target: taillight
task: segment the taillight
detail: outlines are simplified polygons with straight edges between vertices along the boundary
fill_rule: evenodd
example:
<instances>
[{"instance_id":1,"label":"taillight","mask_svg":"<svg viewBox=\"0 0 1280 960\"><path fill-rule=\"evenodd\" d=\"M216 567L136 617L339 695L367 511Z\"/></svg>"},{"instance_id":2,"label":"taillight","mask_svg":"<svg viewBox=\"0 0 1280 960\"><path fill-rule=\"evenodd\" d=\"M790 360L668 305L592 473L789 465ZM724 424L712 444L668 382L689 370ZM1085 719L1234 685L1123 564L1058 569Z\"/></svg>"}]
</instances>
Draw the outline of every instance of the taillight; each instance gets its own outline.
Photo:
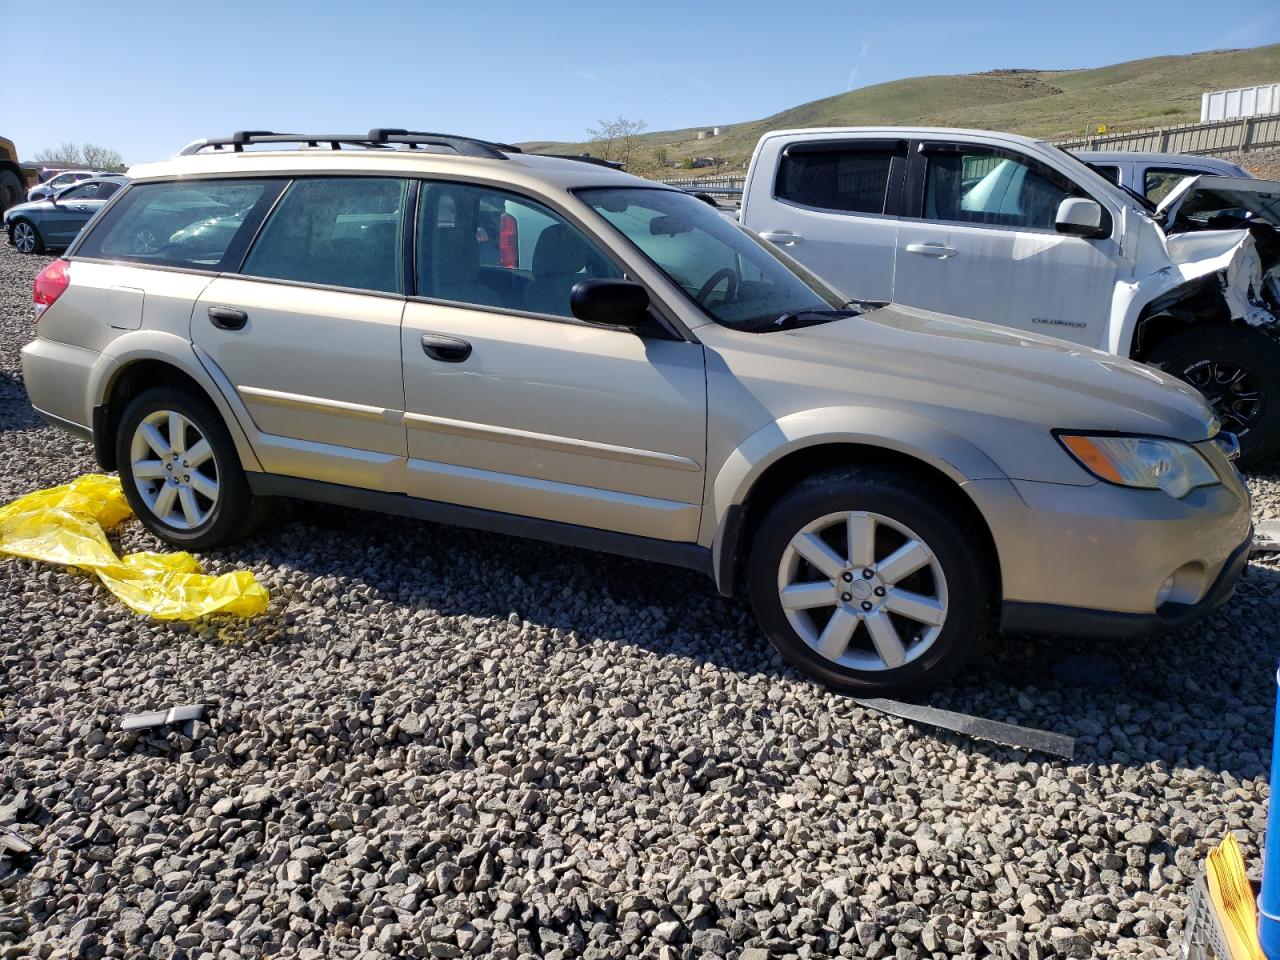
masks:
<instances>
[{"instance_id":1,"label":"taillight","mask_svg":"<svg viewBox=\"0 0 1280 960\"><path fill-rule=\"evenodd\" d=\"M46 266L35 279L33 286L33 297L37 320L44 311L55 302L69 286L69 263L63 259L57 259Z\"/></svg>"},{"instance_id":2,"label":"taillight","mask_svg":"<svg viewBox=\"0 0 1280 960\"><path fill-rule=\"evenodd\" d=\"M516 220L510 213L502 213L499 220L499 266L509 269L516 269L519 265L518 234L518 225Z\"/></svg>"}]
</instances>

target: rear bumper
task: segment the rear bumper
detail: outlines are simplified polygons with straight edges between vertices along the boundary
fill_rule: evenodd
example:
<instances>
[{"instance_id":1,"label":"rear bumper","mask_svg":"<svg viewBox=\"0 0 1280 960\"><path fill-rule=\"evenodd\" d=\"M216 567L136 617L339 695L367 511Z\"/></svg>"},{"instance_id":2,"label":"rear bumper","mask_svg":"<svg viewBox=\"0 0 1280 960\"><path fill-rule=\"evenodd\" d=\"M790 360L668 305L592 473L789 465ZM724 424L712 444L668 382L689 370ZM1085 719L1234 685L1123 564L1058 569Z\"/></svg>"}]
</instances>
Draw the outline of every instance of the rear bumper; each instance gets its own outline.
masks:
<instances>
[{"instance_id":1,"label":"rear bumper","mask_svg":"<svg viewBox=\"0 0 1280 960\"><path fill-rule=\"evenodd\" d=\"M1166 603L1153 614L1138 614L1058 605L1021 602L1006 602L1002 609L1001 628L1005 632L1078 635L1120 639L1147 637L1178 629L1207 615L1230 599L1240 578L1246 572L1252 538L1250 535L1227 559L1216 579L1202 599L1194 604Z\"/></svg>"},{"instance_id":2,"label":"rear bumper","mask_svg":"<svg viewBox=\"0 0 1280 960\"><path fill-rule=\"evenodd\" d=\"M90 400L90 386L94 381L94 371L103 358L100 352L51 340L38 336L21 349L21 363L24 383L33 406L40 415L50 422L83 437L92 429L92 404Z\"/></svg>"}]
</instances>

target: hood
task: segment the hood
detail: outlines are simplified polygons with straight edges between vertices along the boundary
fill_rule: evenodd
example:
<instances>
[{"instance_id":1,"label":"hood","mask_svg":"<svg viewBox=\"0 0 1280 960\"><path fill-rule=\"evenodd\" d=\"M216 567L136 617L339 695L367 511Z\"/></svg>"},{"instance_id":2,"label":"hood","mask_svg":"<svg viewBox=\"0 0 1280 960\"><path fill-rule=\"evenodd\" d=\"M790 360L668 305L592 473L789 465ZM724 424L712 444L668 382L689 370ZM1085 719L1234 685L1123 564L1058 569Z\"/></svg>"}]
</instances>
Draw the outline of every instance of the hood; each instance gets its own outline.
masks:
<instances>
[{"instance_id":1,"label":"hood","mask_svg":"<svg viewBox=\"0 0 1280 960\"><path fill-rule=\"evenodd\" d=\"M8 208L4 212L4 217L6 221L13 216L25 211L48 210L51 206L50 201L42 198L14 205Z\"/></svg>"},{"instance_id":2,"label":"hood","mask_svg":"<svg viewBox=\"0 0 1280 960\"><path fill-rule=\"evenodd\" d=\"M1194 443L1208 438L1217 428L1212 412L1194 389L1167 374L1105 352L1010 328L891 304L857 317L776 333L746 335L753 339L741 348L766 354L775 362L791 360L800 368L774 375L793 383L813 384L817 389L843 391L859 404L909 406L928 419L971 418L984 430L1001 421L1046 432L1054 429L1116 431L1175 438Z\"/></svg>"},{"instance_id":3,"label":"hood","mask_svg":"<svg viewBox=\"0 0 1280 960\"><path fill-rule=\"evenodd\" d=\"M1162 200L1156 211L1170 234L1193 230L1227 229L1242 226L1246 217L1260 219L1280 228L1280 182L1250 178L1202 175L1183 180Z\"/></svg>"}]
</instances>

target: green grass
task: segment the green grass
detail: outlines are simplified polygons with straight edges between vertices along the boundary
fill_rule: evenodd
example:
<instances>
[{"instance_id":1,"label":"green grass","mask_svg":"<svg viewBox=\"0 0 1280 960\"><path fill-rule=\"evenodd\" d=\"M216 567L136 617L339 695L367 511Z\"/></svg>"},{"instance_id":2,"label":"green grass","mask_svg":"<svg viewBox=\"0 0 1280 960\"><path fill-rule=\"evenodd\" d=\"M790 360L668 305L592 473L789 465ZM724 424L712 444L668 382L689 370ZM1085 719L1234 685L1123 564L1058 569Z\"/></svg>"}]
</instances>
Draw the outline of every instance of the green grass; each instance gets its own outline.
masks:
<instances>
[{"instance_id":1,"label":"green grass","mask_svg":"<svg viewBox=\"0 0 1280 960\"><path fill-rule=\"evenodd\" d=\"M647 168L654 149L665 148L671 161L710 155L726 158L734 165L744 166L761 134L767 130L794 127L861 125L922 125L994 129L1048 138L1078 136L1102 124L1117 131L1198 121L1201 92L1276 81L1280 74L1280 44L1255 48L1152 58L1091 69L1067 71L1004 70L979 74L917 77L871 86L807 103L759 120L724 126L720 137L696 140L697 128L646 133L639 138L642 164L636 172L655 173ZM590 149L590 144L539 142L525 145L534 152L579 152ZM708 174L716 170L685 171L665 169L663 175Z\"/></svg>"}]
</instances>

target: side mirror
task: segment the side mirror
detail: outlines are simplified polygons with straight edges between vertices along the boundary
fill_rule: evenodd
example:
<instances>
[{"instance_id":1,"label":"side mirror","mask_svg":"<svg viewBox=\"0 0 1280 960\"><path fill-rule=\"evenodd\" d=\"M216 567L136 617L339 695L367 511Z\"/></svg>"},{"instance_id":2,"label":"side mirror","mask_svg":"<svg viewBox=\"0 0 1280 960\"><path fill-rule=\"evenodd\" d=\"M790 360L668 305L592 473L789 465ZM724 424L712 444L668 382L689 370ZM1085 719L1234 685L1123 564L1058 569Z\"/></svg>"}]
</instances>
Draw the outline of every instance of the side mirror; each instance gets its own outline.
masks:
<instances>
[{"instance_id":1,"label":"side mirror","mask_svg":"<svg viewBox=\"0 0 1280 960\"><path fill-rule=\"evenodd\" d=\"M1104 214L1102 207L1098 202L1085 198L1067 198L1062 201L1058 208L1055 220L1055 228L1058 233L1087 238L1095 238L1107 235L1102 226Z\"/></svg>"},{"instance_id":2,"label":"side mirror","mask_svg":"<svg viewBox=\"0 0 1280 960\"><path fill-rule=\"evenodd\" d=\"M590 279L579 282L573 287L570 297L570 307L574 316L588 323L615 326L622 326L634 329L641 327L648 321L649 296L644 287L631 281L612 279Z\"/></svg>"}]
</instances>

